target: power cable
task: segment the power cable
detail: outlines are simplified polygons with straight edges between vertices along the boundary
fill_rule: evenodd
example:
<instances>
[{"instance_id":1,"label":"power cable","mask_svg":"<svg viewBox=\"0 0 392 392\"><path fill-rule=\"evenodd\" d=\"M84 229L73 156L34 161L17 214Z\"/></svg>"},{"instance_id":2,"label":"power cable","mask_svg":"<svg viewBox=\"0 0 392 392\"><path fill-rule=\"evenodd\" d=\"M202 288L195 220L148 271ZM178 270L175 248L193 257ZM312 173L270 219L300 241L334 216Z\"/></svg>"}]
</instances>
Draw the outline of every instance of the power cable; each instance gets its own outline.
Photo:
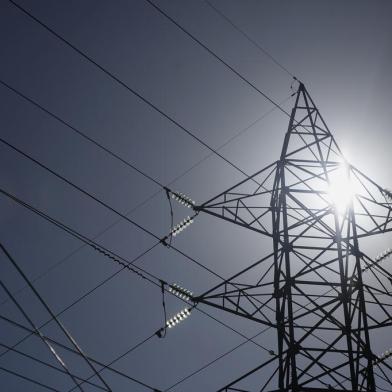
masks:
<instances>
[{"instance_id":1,"label":"power cable","mask_svg":"<svg viewBox=\"0 0 392 392\"><path fill-rule=\"evenodd\" d=\"M153 237L157 239L167 246L166 240L168 236L160 238L149 230L134 221L124 214L115 209L92 194L74 183L31 156L2 138L0 138L0 141L11 149L23 156L56 177L101 205L138 228ZM200 267L224 281L224 278L209 268L205 266L196 260L174 246L169 247ZM246 173L239 169L242 173L246 174Z\"/></svg>"},{"instance_id":2,"label":"power cable","mask_svg":"<svg viewBox=\"0 0 392 392\"><path fill-rule=\"evenodd\" d=\"M211 361L194 371L189 374L170 386L170 387L166 388L163 392L167 392L171 390L175 387L181 384L190 378L194 376L207 368L221 359L225 357L238 349L246 344L253 339L257 338L271 328L272 327L266 327L261 331L246 340L235 346L229 350L215 358L215 359ZM276 355L271 351L273 350L269 350L269 354L272 355Z\"/></svg>"},{"instance_id":3,"label":"power cable","mask_svg":"<svg viewBox=\"0 0 392 392\"><path fill-rule=\"evenodd\" d=\"M135 170L158 185L164 187L163 185L153 178L142 171L107 148L73 126L48 110L38 103L5 82L1 81L2 84L23 98L60 122L87 140L91 142L109 154ZM43 27L45 28L88 60L97 66L111 77L128 89L133 93L135 93L135 91L131 89L120 80L93 60L88 56L47 26L22 7L13 1L9 0L16 7L32 18ZM185 129L184 130L212 152L220 157L243 174L247 175L244 171L217 152L217 150L212 148L200 139ZM167 115L159 110L162 115ZM176 123L181 129L183 127ZM280 107L280 105L275 105L275 107ZM140 98L144 98L137 94ZM289 97L284 100L285 101L291 97ZM245 128L246 131L249 128ZM156 109L158 108L152 106Z\"/></svg>"},{"instance_id":4,"label":"power cable","mask_svg":"<svg viewBox=\"0 0 392 392\"><path fill-rule=\"evenodd\" d=\"M49 306L30 281L14 258L10 254L1 242L0 244L0 248L4 254L17 271L22 278L28 285L34 294L49 314L54 320L57 325L70 342L83 358L86 363L97 376L99 379L107 389L107 390L111 391L111 389L104 379L97 372L93 364L89 360L72 336L58 319Z\"/></svg>"},{"instance_id":5,"label":"power cable","mask_svg":"<svg viewBox=\"0 0 392 392\"><path fill-rule=\"evenodd\" d=\"M170 194L170 192L168 188L165 188L166 197L167 197L169 205L170 213L170 225L172 231L174 227L174 216L172 204ZM171 234L170 236L168 245L171 246L173 237Z\"/></svg>"},{"instance_id":6,"label":"power cable","mask_svg":"<svg viewBox=\"0 0 392 392\"><path fill-rule=\"evenodd\" d=\"M246 339L245 343L246 342L250 341L260 347L267 351L271 354L271 350L269 350L261 345L257 343L252 340L254 338L249 338L244 335L231 327L212 316L207 313L204 311L197 308L195 308L199 311L229 329ZM147 338L142 341L119 357L113 360L110 364L111 364L122 358L138 347L142 344L149 340L156 335L156 332L155 332ZM0 192L9 197L10 195L3 191ZM108 255L108 251L106 249L103 253L104 255ZM148 281L157 285L156 283L150 280ZM98 248L95 244L94 249ZM71 303L71 305L67 307L67 309L71 306L73 305ZM37 211L32 210L32 212L36 212L37 214ZM91 246L91 243L90 242L87 244ZM53 220L49 220L53 223L54 223ZM60 226L60 228L64 229L65 228ZM76 237L81 240L83 240L79 237ZM14 201L18 201L16 200L13 198ZM113 257L110 258L114 259Z\"/></svg>"},{"instance_id":7,"label":"power cable","mask_svg":"<svg viewBox=\"0 0 392 392\"><path fill-rule=\"evenodd\" d=\"M22 155L30 159L32 158L28 156L28 155L22 152L18 149L15 150L22 153ZM43 165L34 159L32 160L39 165L44 168L46 168L47 167ZM10 144L4 141L5 143L6 144L12 148L15 149L15 147L10 145ZM50 168L49 171L53 174L54 172ZM69 184L73 184L67 180L65 181ZM187 257L183 252L179 251L182 254ZM64 178L62 177L60 176L60 178ZM78 187L78 189L82 189L80 188ZM153 237L157 238L156 236ZM224 278L219 277L222 279ZM55 176L57 174L56 172Z\"/></svg>"},{"instance_id":8,"label":"power cable","mask_svg":"<svg viewBox=\"0 0 392 392\"><path fill-rule=\"evenodd\" d=\"M53 118L81 137L94 145L109 155L122 163L128 167L134 170L160 187L164 187L160 182L137 167L130 162L108 148L74 126L40 104L36 101L24 94L19 90L15 88L0 78L0 84L7 88L28 102L32 105L38 108L49 116Z\"/></svg>"},{"instance_id":9,"label":"power cable","mask_svg":"<svg viewBox=\"0 0 392 392\"><path fill-rule=\"evenodd\" d=\"M0 370L7 373L12 375L16 377L24 380L39 386L45 389L56 392L61 392L61 391L50 386L39 381L35 380L31 378L16 372L6 368L2 366L0 366Z\"/></svg>"},{"instance_id":10,"label":"power cable","mask_svg":"<svg viewBox=\"0 0 392 392\"><path fill-rule=\"evenodd\" d=\"M285 110L274 100L248 80L233 67L230 65L207 46L187 30L179 23L161 8L151 0L144 0L154 8L162 15L177 27L190 38L205 50L212 56L226 67L244 82L254 90L261 95L276 107L283 113L289 117L291 115ZM13 0L8 0L13 3Z\"/></svg>"},{"instance_id":11,"label":"power cable","mask_svg":"<svg viewBox=\"0 0 392 392\"><path fill-rule=\"evenodd\" d=\"M66 261L77 253L84 248L88 244L84 243L78 247L70 253L61 259L42 273L35 278L31 280L33 283L37 281L45 276L64 262ZM96 239L109 230L118 223L122 221L122 218L118 219L94 236L93 235L92 240ZM12 294L16 295L23 291L23 290L29 286L24 286L18 290L17 290ZM128 215L139 207L137 206L126 214ZM0 304L2 305L9 301L6 299ZM157 242L154 246L154 247L161 243ZM158 193L154 193L153 197L154 196ZM150 199L146 199L145 202L146 202ZM134 272L137 273L136 269ZM11 195L6 195L11 197Z\"/></svg>"},{"instance_id":12,"label":"power cable","mask_svg":"<svg viewBox=\"0 0 392 392\"><path fill-rule=\"evenodd\" d=\"M154 277L156 281L167 283L138 267L129 267L134 263L158 245L160 242L155 244L130 261L124 259L120 260L120 256L117 255L113 256L113 252L110 251L90 240L86 240L81 234L73 232L71 229L38 211L4 191L0 191L4 195L10 198L17 203L42 217L58 227L66 231L70 234L82 241L87 241L85 243L105 256L123 266L121 269L112 274L93 288L73 302L57 314L56 318L85 298L98 288L105 284L126 268L131 272L136 273L138 276L159 287L161 285L154 281L149 277ZM150 337L144 340L110 363L109 365L105 365L106 368L119 359L128 354L157 334L155 331ZM14 348L20 344L32 335L32 332L14 344L12 348ZM53 317L41 325L39 329L43 328L53 320ZM145 386L146 384L132 377L131 380ZM7 353L7 351L1 354L0 357ZM151 389L155 391L156 389L151 387ZM102 369L97 372L100 372L104 369ZM94 374L90 378L96 375ZM141 269L143 273L140 272Z\"/></svg>"},{"instance_id":13,"label":"power cable","mask_svg":"<svg viewBox=\"0 0 392 392\"><path fill-rule=\"evenodd\" d=\"M58 317L66 311L68 310L83 299L116 275L126 267L124 267L118 271L114 274L107 278L102 282L89 291L55 315ZM17 346L34 334L32 332L21 339L12 346L7 348L7 350L0 354L0 358L4 355L9 351L15 351ZM122 357L128 354L146 342L152 337L156 335L155 333L146 339L134 346L121 356ZM39 328L33 328L38 332L40 336L42 335L39 330L49 324L54 319L52 318L43 323ZM146 386L146 384L132 377L132 381L133 381L143 386ZM103 369L107 368L112 365L115 361L112 362L104 366L102 369L98 370L99 374ZM95 376L95 374L93 374L86 379L80 379L84 382L88 382L91 378ZM152 387L149 388L155 391L157 390ZM140 257L147 252L143 252L144 253L138 257ZM73 391L76 387L72 388Z\"/></svg>"},{"instance_id":14,"label":"power cable","mask_svg":"<svg viewBox=\"0 0 392 392\"><path fill-rule=\"evenodd\" d=\"M19 355L31 360L32 361L40 364L48 368L55 370L55 371L63 374L67 374L68 373L64 370L51 364L51 363L44 361L34 356L19 350L8 345L4 343L0 342L0 346ZM98 389L106 391L106 389L100 385L97 384L81 377L77 376L73 374L73 377Z\"/></svg>"},{"instance_id":15,"label":"power cable","mask_svg":"<svg viewBox=\"0 0 392 392\"><path fill-rule=\"evenodd\" d=\"M158 112L196 140L209 149L237 170L248 178L248 174L216 151L174 119L160 109L138 93L105 68L100 65L85 53L76 47L63 37L56 32L25 9L14 1L12 0L8 0L26 15L33 19L48 31L55 35L59 39L76 51L82 56L100 69L113 79L138 97ZM153 3L153 2L146 0L147 2L163 15L179 27L184 32L204 48L212 55L221 62L228 67L238 76L262 95L266 98L290 118L290 114L250 82L223 60L181 26L172 18ZM303 139L302 135L299 136Z\"/></svg>"},{"instance_id":16,"label":"power cable","mask_svg":"<svg viewBox=\"0 0 392 392\"><path fill-rule=\"evenodd\" d=\"M167 392L177 386L181 384L190 378L204 370L219 360L223 358L233 352L247 343L253 339L260 336L270 329L272 327L267 327L255 335L249 338L237 345L231 349L220 355L213 360L204 365L181 379L164 390L163 392ZM334 289L331 289L322 294L316 297L316 299L323 297ZM264 349L271 355L275 355L275 351ZM311 300L303 306L305 307L310 304L311 304ZM294 314L301 310L297 309Z\"/></svg>"},{"instance_id":17,"label":"power cable","mask_svg":"<svg viewBox=\"0 0 392 392\"><path fill-rule=\"evenodd\" d=\"M201 159L185 171L173 179L169 184L165 186L156 179L146 173L127 160L126 160L105 146L86 134L45 107L8 83L1 79L0 78L0 83L5 87L34 106L38 108L51 117L55 119L83 138L87 140L113 157L128 166L163 189L163 190L177 181L207 159L236 139L278 108L274 106L259 117L247 126L238 131L226 141L215 149L209 147L210 153ZM290 93L286 98L279 102L279 106L283 105L294 96ZM161 191L153 193L150 197L154 196L161 192Z\"/></svg>"},{"instance_id":18,"label":"power cable","mask_svg":"<svg viewBox=\"0 0 392 392\"><path fill-rule=\"evenodd\" d=\"M108 370L129 380L134 381L155 392L160 392L159 390L139 381L136 380L130 376L118 370L106 365L105 364L90 356L88 356L88 359L95 364L101 367L106 367ZM34 335L37 335L36 331L35 331L30 328L23 325L16 321L10 319L0 314L0 319L6 322L11 325ZM71 353L76 355L80 355L77 350L62 343L53 338L47 337L49 336L44 335L45 339L46 339L57 346Z\"/></svg>"},{"instance_id":19,"label":"power cable","mask_svg":"<svg viewBox=\"0 0 392 392\"><path fill-rule=\"evenodd\" d=\"M12 0L7 0L25 14L31 18L63 42L97 67L118 83L124 87L167 119L191 136L205 147L209 149L241 173L248 177L248 175L241 169L208 145L198 137L170 116L140 94L130 87L116 76L105 68L99 64L84 52L79 49L24 8ZM268 100L289 117L291 115L278 104L240 74L222 59L213 52L205 45L181 26L171 17L152 2L149 0L145 0L153 7L172 22L178 26L181 30L194 40L212 55L235 73L239 77L245 82Z\"/></svg>"},{"instance_id":20,"label":"power cable","mask_svg":"<svg viewBox=\"0 0 392 392\"><path fill-rule=\"evenodd\" d=\"M289 118L291 118L290 113L285 110L281 105L276 102L266 94L253 83L251 82L232 66L229 64L214 52L206 45L198 39L167 13L163 10L151 0L144 0L148 3L154 8L163 16L175 25L184 33L195 42L199 45L205 50L212 56L226 67L246 84L270 102ZM323 141L320 142L331 150L331 151L336 152L332 148ZM307 132L310 132L304 126L295 122L297 126L298 125L302 128ZM249 176L237 167L232 165L234 167L246 176ZM306 143L301 134L299 136L306 145ZM293 79L301 83L294 75Z\"/></svg>"},{"instance_id":21,"label":"power cable","mask_svg":"<svg viewBox=\"0 0 392 392\"><path fill-rule=\"evenodd\" d=\"M197 141L244 175L248 176L245 172L210 146L188 129L153 103L123 81L106 68L101 65L91 57L62 36L36 17L30 12L19 4L12 0L7 0L13 5L27 16L33 20L79 54L81 56L98 68L113 80L122 86L165 118ZM213 55L227 66L248 84L254 88L259 93L263 96L281 111L290 117L289 113L282 108L281 106L252 84L215 54L203 44L194 37L189 34L183 27L179 25L169 16L162 11L153 3L148 0L147 1L160 12L179 26L185 33L189 35Z\"/></svg>"},{"instance_id":22,"label":"power cable","mask_svg":"<svg viewBox=\"0 0 392 392\"><path fill-rule=\"evenodd\" d=\"M123 266L122 268L110 276L73 302L55 315L58 317L65 312L92 293L94 291L110 280L125 268L127 266ZM6 351L0 354L0 358L8 352L8 351L13 350L19 345L34 334L30 332L30 334L21 339ZM134 346L121 356L122 357L126 355L140 346L146 342L152 337L156 335L155 332L153 335ZM154 248L157 244L154 245L136 257L130 262L127 263L130 265L137 260ZM33 328L38 332L39 336L43 336L39 331L55 319L51 318L44 323L37 329L34 325ZM132 381L133 381L141 385L146 386L146 384L132 377ZM105 368L107 368L116 361L112 361L112 362L104 366L105 367L97 372L99 373ZM86 380L88 380L95 376L95 373ZM140 277L144 278L140 273L136 272ZM156 389L152 387L148 387L153 390L156 391ZM0 280L0 284L3 286L2 282ZM10 294L8 290L7 289L7 293ZM76 387L72 389L73 391ZM41 338L44 339L44 337Z\"/></svg>"},{"instance_id":23,"label":"power cable","mask_svg":"<svg viewBox=\"0 0 392 392\"><path fill-rule=\"evenodd\" d=\"M227 22L238 32L257 48L265 55L274 63L286 73L293 78L296 77L292 73L273 56L263 47L248 34L240 28L225 14L208 0L204 0L204 2Z\"/></svg>"},{"instance_id":24,"label":"power cable","mask_svg":"<svg viewBox=\"0 0 392 392\"><path fill-rule=\"evenodd\" d=\"M128 350L112 361L107 365L106 365L101 369L97 372L100 372L106 368L112 369L108 368L115 362L127 355L132 351L134 350L149 340L157 334L153 332L153 334ZM203 311L200 311L204 314L205 314L216 321L217 321L221 324L227 327L238 334L239 334L246 339L245 343L249 341L257 345L265 350L267 350L259 344L258 344L251 340L255 337L249 338L223 323L215 318L211 316L207 313ZM41 326L41 328L47 324L49 322L47 322ZM35 333L36 332L32 331L29 336ZM133 379L131 380L138 382L137 380ZM89 379L94 376L92 376L87 379L88 381ZM74 391L75 388L70 389ZM64 309L62 312L65 311Z\"/></svg>"},{"instance_id":25,"label":"power cable","mask_svg":"<svg viewBox=\"0 0 392 392\"><path fill-rule=\"evenodd\" d=\"M162 304L164 316L164 321L163 325L166 326L167 320L167 315L165 297L165 282L163 281L161 281L161 288L162 300ZM167 331L166 327L158 330L155 334L160 338L164 338L166 335L166 331Z\"/></svg>"},{"instance_id":26,"label":"power cable","mask_svg":"<svg viewBox=\"0 0 392 392\"><path fill-rule=\"evenodd\" d=\"M144 279L147 279L141 273L130 267L130 265L142 257L153 249L158 244L157 243L140 254L131 261L126 264L120 260L116 260L122 267L114 273L109 276L79 297L56 314L56 318L60 316L67 311L86 298L98 289L111 280L126 268L135 273ZM19 345L32 335L28 335L21 339L13 345L13 349ZM50 319L43 323L38 329L38 330L43 328L51 322L54 318L50 318ZM2 353L0 355L0 358L8 352L6 351ZM112 260L115 260L117 258L111 257ZM156 284L151 279L150 282Z\"/></svg>"},{"instance_id":27,"label":"power cable","mask_svg":"<svg viewBox=\"0 0 392 392\"><path fill-rule=\"evenodd\" d=\"M38 210L14 196L0 188L0 193L37 215L64 231L75 238L96 250L113 261L129 264L130 262L126 259L112 251L72 229L44 213ZM144 278L148 282L158 287L160 287L159 281L163 280L137 266L134 265L133 268L126 268L131 272L135 273ZM194 309L217 322L243 338L248 340L248 337L237 330L201 309L197 307ZM251 342L268 352L271 351L254 341ZM183 299L176 296L176 298L186 303L189 303ZM173 293L167 290L165 291L173 295ZM145 274L144 277L140 270Z\"/></svg>"},{"instance_id":28,"label":"power cable","mask_svg":"<svg viewBox=\"0 0 392 392\"><path fill-rule=\"evenodd\" d=\"M150 340L156 336L156 332L155 332L149 336L129 349L125 352L111 361L100 369L99 372L101 372L106 369L107 369L111 366L116 362L123 358L139 347L146 343ZM91 375L86 379L87 381L94 377L94 375ZM75 387L71 388L66 392L70 392L74 391Z\"/></svg>"},{"instance_id":29,"label":"power cable","mask_svg":"<svg viewBox=\"0 0 392 392\"><path fill-rule=\"evenodd\" d=\"M46 165L24 152L20 149L8 142L4 139L0 137L0 142L37 165L39 166L70 186L109 210L115 214L119 216L138 228L147 234L157 239L161 239L160 238L147 229L143 227L123 214L99 199L92 194L53 170Z\"/></svg>"},{"instance_id":30,"label":"power cable","mask_svg":"<svg viewBox=\"0 0 392 392\"><path fill-rule=\"evenodd\" d=\"M84 392L81 386L76 379L74 375L70 373L68 367L62 358L53 347L43 336L39 328L37 328L35 324L29 316L21 305L12 294L2 280L0 278L0 284L3 289L6 293L11 299L23 316L34 330L38 333L38 335L43 342L47 347L56 360L62 367L67 375L69 375L76 386L81 392ZM4 355L3 352L0 357Z\"/></svg>"},{"instance_id":31,"label":"power cable","mask_svg":"<svg viewBox=\"0 0 392 392\"><path fill-rule=\"evenodd\" d=\"M156 239L158 239L163 245L168 246L166 242L167 238L171 236L172 232L164 237L160 238L149 230L134 221L125 215L95 196L91 193L87 191L53 170L46 165L29 155L10 143L0 137L0 142L2 143L40 167L64 182L101 205L125 220L143 231ZM177 252L179 254L183 256L188 260L194 263L200 267L223 281L225 280L222 276L215 272L181 250L171 244L170 248ZM236 286L232 284L234 287Z\"/></svg>"},{"instance_id":32,"label":"power cable","mask_svg":"<svg viewBox=\"0 0 392 392\"><path fill-rule=\"evenodd\" d=\"M138 266L134 265L129 261L104 247L93 240L88 238L80 233L79 233L57 220L53 218L4 190L0 188L0 193L20 205L64 231L80 241L91 247L98 252L114 261L122 266L123 266L140 277L159 287L160 287L159 283L160 279ZM159 244L161 242L157 242L150 248L143 252L140 256L145 254ZM139 260L139 256L133 261Z\"/></svg>"},{"instance_id":33,"label":"power cable","mask_svg":"<svg viewBox=\"0 0 392 392\"><path fill-rule=\"evenodd\" d=\"M237 167L236 166L237 170L239 169L242 173L242 170ZM243 172L245 175L247 174ZM15 2L10 1L13 3ZM215 151L214 150L214 152L215 152ZM219 155L219 154L218 153L218 155Z\"/></svg>"},{"instance_id":34,"label":"power cable","mask_svg":"<svg viewBox=\"0 0 392 392\"><path fill-rule=\"evenodd\" d=\"M77 190L81 193L90 198L116 215L120 217L149 235L161 242L162 244L167 245L165 241L170 236L167 236L160 238L155 234L138 223L131 219L123 213L120 212L95 196L91 193L82 188L58 173L51 169L47 166L10 143L0 137L0 142L7 146L13 150L26 158L50 173L73 188ZM171 244L170 248L190 261L222 280L224 280L224 278L209 268L205 266L196 260L179 249L172 245Z\"/></svg>"},{"instance_id":35,"label":"power cable","mask_svg":"<svg viewBox=\"0 0 392 392\"><path fill-rule=\"evenodd\" d=\"M157 195L161 193L162 190L168 191L168 186L170 186L213 155L215 152L211 152L205 156L189 168L176 177L165 187L156 180L143 172L134 165L127 161L128 166L160 186L161 189L153 193L143 201L130 210L125 213L125 215L129 215L145 204ZM0 79L0 84L7 88L36 107L42 110L49 115L76 132L77 134L84 135L84 133L47 109L40 104L3 80ZM240 130L218 147L217 150L220 150L247 131L271 113L277 109L273 106L270 110L244 128ZM84 248L85 244L83 244L72 252L70 253L32 280L33 283L45 276L51 271L57 267ZM98 238L120 222L123 220L120 218L95 235L93 239ZM285 104L292 96L291 94L279 103L281 105ZM91 141L105 151L109 149L104 146L100 146L96 140ZM171 226L173 226L173 217L171 204L170 202L171 216ZM23 290L27 286L26 285L13 294L17 294ZM110 155L115 157L118 155L111 151ZM5 299L1 304L5 303L9 300ZM172 236L170 238L169 246L171 244ZM93 139L86 136L87 140ZM120 159L121 163L123 160L121 157Z\"/></svg>"}]
</instances>

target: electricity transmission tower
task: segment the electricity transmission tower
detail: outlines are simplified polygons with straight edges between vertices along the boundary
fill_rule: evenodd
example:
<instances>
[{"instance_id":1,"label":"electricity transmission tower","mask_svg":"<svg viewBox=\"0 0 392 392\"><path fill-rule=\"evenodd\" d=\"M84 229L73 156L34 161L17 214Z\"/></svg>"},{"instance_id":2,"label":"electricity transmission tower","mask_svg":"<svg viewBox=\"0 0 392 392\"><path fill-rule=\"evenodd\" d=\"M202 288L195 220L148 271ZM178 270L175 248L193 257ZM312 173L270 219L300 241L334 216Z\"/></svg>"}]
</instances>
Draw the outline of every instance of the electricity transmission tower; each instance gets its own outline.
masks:
<instances>
[{"instance_id":1,"label":"electricity transmission tower","mask_svg":"<svg viewBox=\"0 0 392 392\"><path fill-rule=\"evenodd\" d=\"M371 350L374 339L380 328L391 328L391 288L392 276L381 262L392 253L388 251L375 259L362 252L359 244L368 237L392 231L392 202L391 193L377 184L347 162L304 85L300 82L279 160L201 205L194 207L196 211L204 212L272 238L272 253L193 300L198 304L206 304L277 329L277 352L270 352L272 358L221 389L221 391L248 391L247 381L268 366L268 377L259 378L258 391L316 392L327 391L361 391L392 390L390 378L392 368L385 360L392 352L379 357Z\"/></svg>"}]
</instances>

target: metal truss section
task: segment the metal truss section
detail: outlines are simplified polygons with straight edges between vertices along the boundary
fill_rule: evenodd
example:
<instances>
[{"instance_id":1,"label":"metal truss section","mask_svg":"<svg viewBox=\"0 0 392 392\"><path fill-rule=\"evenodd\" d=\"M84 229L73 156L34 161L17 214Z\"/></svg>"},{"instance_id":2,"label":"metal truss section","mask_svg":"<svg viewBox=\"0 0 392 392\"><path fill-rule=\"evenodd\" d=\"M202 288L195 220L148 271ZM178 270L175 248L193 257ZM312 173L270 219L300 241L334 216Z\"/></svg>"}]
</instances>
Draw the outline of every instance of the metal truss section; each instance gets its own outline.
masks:
<instances>
[{"instance_id":1,"label":"metal truss section","mask_svg":"<svg viewBox=\"0 0 392 392\"><path fill-rule=\"evenodd\" d=\"M194 298L194 302L203 303L212 306L271 327L275 327L274 283L274 253L273 253L257 261L244 270L221 283L198 297Z\"/></svg>"},{"instance_id":2,"label":"metal truss section","mask_svg":"<svg viewBox=\"0 0 392 392\"><path fill-rule=\"evenodd\" d=\"M385 265L381 265L360 250L360 239L392 231L392 199L390 193L347 162L304 85L300 83L279 160L205 203L195 208L199 211L204 212L272 238L272 253L249 266L221 284L195 298L196 302L212 306L259 323L275 327L277 335L277 353L275 357L224 387L221 391L266 391L309 392L338 391L375 392L378 384L382 390L392 390L392 369L385 360L380 360L371 348L377 332L392 325L392 301L391 294L392 276ZM261 372L264 381L248 381Z\"/></svg>"},{"instance_id":3,"label":"metal truss section","mask_svg":"<svg viewBox=\"0 0 392 392\"><path fill-rule=\"evenodd\" d=\"M195 211L202 211L268 236L272 237L271 215L271 197L273 190L275 177L277 166L277 162L275 162L219 195L206 202L200 206L195 206Z\"/></svg>"}]
</instances>

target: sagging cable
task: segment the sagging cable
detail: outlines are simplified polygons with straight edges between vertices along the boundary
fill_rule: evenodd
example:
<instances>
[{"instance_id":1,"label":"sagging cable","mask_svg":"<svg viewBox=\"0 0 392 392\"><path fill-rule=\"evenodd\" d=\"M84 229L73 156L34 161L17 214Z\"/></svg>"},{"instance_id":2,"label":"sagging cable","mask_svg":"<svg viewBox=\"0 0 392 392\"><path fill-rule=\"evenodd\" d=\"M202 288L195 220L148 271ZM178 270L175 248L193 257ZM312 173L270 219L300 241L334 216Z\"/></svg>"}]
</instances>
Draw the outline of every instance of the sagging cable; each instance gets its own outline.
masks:
<instances>
[{"instance_id":1,"label":"sagging cable","mask_svg":"<svg viewBox=\"0 0 392 392\"><path fill-rule=\"evenodd\" d=\"M170 218L171 220L170 227L173 228L174 222L174 217L172 205L170 195L171 191L168 188L164 187L169 204L170 212ZM168 244L165 244L169 247L170 247L172 242L172 235L170 235ZM165 243L166 236L163 240L163 243Z\"/></svg>"},{"instance_id":2,"label":"sagging cable","mask_svg":"<svg viewBox=\"0 0 392 392\"><path fill-rule=\"evenodd\" d=\"M164 315L164 320L165 326L167 323L167 316L165 298L165 287L166 283L165 282L161 280L160 282L161 284L162 302L163 311ZM160 328L156 333L156 335L160 338L164 338L166 335L166 328Z\"/></svg>"},{"instance_id":3,"label":"sagging cable","mask_svg":"<svg viewBox=\"0 0 392 392\"><path fill-rule=\"evenodd\" d=\"M172 199L176 200L181 204L189 208L195 209L195 201L189 197L180 192L176 192L166 187L164 187L169 204L171 221L171 230L169 234L161 239L160 241L164 246L170 247L172 242L172 238L177 235L190 225L193 221L194 217L199 213L197 212L191 217L189 216L178 224L174 226L174 216L172 203Z\"/></svg>"}]
</instances>

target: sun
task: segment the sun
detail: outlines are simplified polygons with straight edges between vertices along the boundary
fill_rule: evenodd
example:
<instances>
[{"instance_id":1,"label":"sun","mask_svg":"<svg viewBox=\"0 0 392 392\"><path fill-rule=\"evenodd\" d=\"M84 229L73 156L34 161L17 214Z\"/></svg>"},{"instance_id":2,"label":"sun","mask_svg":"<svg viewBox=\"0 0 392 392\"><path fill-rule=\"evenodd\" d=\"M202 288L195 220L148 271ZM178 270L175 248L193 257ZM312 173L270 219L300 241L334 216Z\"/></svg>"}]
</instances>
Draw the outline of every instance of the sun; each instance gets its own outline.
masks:
<instances>
[{"instance_id":1,"label":"sun","mask_svg":"<svg viewBox=\"0 0 392 392\"><path fill-rule=\"evenodd\" d=\"M328 195L331 203L335 208L339 215L345 215L349 208L352 203L354 194L354 188L351 181L350 177L350 173L349 166L346 162L340 162L336 168L329 173Z\"/></svg>"}]
</instances>

